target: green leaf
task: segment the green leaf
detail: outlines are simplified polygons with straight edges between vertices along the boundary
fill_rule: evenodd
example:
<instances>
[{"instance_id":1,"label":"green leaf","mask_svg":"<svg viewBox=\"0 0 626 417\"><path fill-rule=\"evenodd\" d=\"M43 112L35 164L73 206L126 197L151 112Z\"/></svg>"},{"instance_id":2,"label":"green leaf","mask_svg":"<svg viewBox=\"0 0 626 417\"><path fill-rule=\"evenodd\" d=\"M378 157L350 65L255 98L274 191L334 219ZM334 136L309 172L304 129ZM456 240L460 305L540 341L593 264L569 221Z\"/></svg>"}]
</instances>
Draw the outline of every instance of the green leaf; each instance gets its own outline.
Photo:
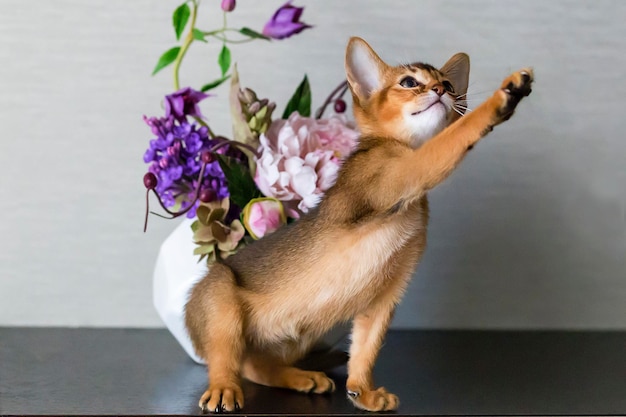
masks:
<instances>
[{"instance_id":1,"label":"green leaf","mask_svg":"<svg viewBox=\"0 0 626 417\"><path fill-rule=\"evenodd\" d=\"M174 12L172 18L172 22L175 32L177 41L179 40L182 33L187 23L191 13L189 7L186 2L177 7Z\"/></svg>"},{"instance_id":2,"label":"green leaf","mask_svg":"<svg viewBox=\"0 0 626 417\"><path fill-rule=\"evenodd\" d=\"M151 75L154 75L162 69L167 66L171 64L177 57L181 47L173 47L167 51L159 58L158 62L153 71Z\"/></svg>"},{"instance_id":3,"label":"green leaf","mask_svg":"<svg viewBox=\"0 0 626 417\"><path fill-rule=\"evenodd\" d=\"M211 253L214 249L214 244L209 244L207 245L202 245L195 248L193 254L196 255L202 255Z\"/></svg>"},{"instance_id":4,"label":"green leaf","mask_svg":"<svg viewBox=\"0 0 626 417\"><path fill-rule=\"evenodd\" d=\"M268 40L272 40L270 38L264 35L249 28L245 27L244 27L238 31L240 32L240 33L246 36L253 38Z\"/></svg>"},{"instance_id":5,"label":"green leaf","mask_svg":"<svg viewBox=\"0 0 626 417\"><path fill-rule=\"evenodd\" d=\"M240 163L233 159L220 154L216 154L219 164L226 178L228 185L228 189L230 193L230 198L235 204L241 208L245 207L248 202L254 198L262 196L253 179L247 166Z\"/></svg>"},{"instance_id":6,"label":"green leaf","mask_svg":"<svg viewBox=\"0 0 626 417\"><path fill-rule=\"evenodd\" d=\"M231 77L231 75L229 74L211 82L203 86L199 89L203 92L205 92L214 88L215 88L220 85Z\"/></svg>"},{"instance_id":7,"label":"green leaf","mask_svg":"<svg viewBox=\"0 0 626 417\"><path fill-rule=\"evenodd\" d=\"M225 75L230 67L231 63L231 53L229 49L226 45L223 45L223 47L218 57L218 63L221 69L222 74L222 78Z\"/></svg>"},{"instance_id":8,"label":"green leaf","mask_svg":"<svg viewBox=\"0 0 626 417\"><path fill-rule=\"evenodd\" d=\"M215 241L213 234L212 234L210 225L201 225L195 233L194 231L193 238L197 245L205 245L210 244Z\"/></svg>"},{"instance_id":9,"label":"green leaf","mask_svg":"<svg viewBox=\"0 0 626 417\"><path fill-rule=\"evenodd\" d=\"M311 112L311 91L307 76L305 74L304 78L289 101L282 116L283 119L288 119L291 114L296 111L303 117L309 117Z\"/></svg>"},{"instance_id":10,"label":"green leaf","mask_svg":"<svg viewBox=\"0 0 626 417\"><path fill-rule=\"evenodd\" d=\"M207 43L204 33L200 30L196 28L193 28L192 31L192 35L194 40L202 41L203 42Z\"/></svg>"}]
</instances>

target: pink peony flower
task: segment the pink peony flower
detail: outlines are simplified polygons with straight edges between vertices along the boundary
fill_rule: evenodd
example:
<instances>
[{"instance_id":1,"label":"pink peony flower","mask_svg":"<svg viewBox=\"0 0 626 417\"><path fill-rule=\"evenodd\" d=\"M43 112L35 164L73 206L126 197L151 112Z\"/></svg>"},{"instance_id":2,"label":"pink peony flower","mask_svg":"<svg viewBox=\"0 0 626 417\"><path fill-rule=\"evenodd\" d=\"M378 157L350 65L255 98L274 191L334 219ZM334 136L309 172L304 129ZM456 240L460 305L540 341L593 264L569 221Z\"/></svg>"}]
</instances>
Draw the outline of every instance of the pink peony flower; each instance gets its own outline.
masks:
<instances>
[{"instance_id":1,"label":"pink peony flower","mask_svg":"<svg viewBox=\"0 0 626 417\"><path fill-rule=\"evenodd\" d=\"M258 160L255 181L259 189L265 196L272 197L283 202L289 217L298 218L303 213L316 206L323 195L334 183L343 158L349 155L355 146L358 134L353 125L348 123L343 116L337 115L327 119L317 119L301 116L296 111L286 120L274 120L266 133L260 136L260 156Z\"/></svg>"},{"instance_id":2,"label":"pink peony flower","mask_svg":"<svg viewBox=\"0 0 626 417\"><path fill-rule=\"evenodd\" d=\"M258 239L277 230L277 229L287 222L282 203L274 198L267 197L254 199L249 202L243 210L243 224L253 238Z\"/></svg>"}]
</instances>

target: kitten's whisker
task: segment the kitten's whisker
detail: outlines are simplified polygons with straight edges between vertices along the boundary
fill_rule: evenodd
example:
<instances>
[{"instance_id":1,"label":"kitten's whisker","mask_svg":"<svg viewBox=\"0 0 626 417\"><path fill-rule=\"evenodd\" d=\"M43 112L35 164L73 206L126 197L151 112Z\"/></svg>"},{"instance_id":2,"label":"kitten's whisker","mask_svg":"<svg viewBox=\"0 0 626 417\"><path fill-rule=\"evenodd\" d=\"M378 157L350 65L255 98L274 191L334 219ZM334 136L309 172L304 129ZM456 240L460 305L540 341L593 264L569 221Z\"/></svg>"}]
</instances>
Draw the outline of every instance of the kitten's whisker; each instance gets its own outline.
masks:
<instances>
[{"instance_id":1,"label":"kitten's whisker","mask_svg":"<svg viewBox=\"0 0 626 417\"><path fill-rule=\"evenodd\" d=\"M462 103L467 103L471 102L472 103L483 102L486 100L482 99L461 99L456 101Z\"/></svg>"},{"instance_id":2,"label":"kitten's whisker","mask_svg":"<svg viewBox=\"0 0 626 417\"><path fill-rule=\"evenodd\" d=\"M466 115L461 111L455 107L452 107L453 110L461 116L462 116Z\"/></svg>"},{"instance_id":3,"label":"kitten's whisker","mask_svg":"<svg viewBox=\"0 0 626 417\"><path fill-rule=\"evenodd\" d=\"M469 91L464 94L463 94L456 96L456 99L459 99L470 94L473 96L476 95L487 94L492 92L494 90L483 90L485 91L473 92L473 91L471 92Z\"/></svg>"},{"instance_id":4,"label":"kitten's whisker","mask_svg":"<svg viewBox=\"0 0 626 417\"><path fill-rule=\"evenodd\" d=\"M469 107L457 105L455 105L454 104L453 109L459 113L459 114L468 113L472 111Z\"/></svg>"}]
</instances>

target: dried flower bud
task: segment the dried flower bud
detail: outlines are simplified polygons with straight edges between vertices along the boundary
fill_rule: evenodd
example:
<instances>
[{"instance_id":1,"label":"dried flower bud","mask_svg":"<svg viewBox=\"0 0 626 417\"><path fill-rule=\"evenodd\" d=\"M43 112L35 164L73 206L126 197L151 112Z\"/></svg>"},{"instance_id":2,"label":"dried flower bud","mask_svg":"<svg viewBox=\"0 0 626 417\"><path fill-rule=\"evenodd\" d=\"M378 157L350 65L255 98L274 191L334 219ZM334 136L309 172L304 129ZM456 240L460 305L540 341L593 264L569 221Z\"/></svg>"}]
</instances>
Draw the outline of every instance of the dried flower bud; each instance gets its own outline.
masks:
<instances>
[{"instance_id":1,"label":"dried flower bud","mask_svg":"<svg viewBox=\"0 0 626 417\"><path fill-rule=\"evenodd\" d=\"M244 100L241 101L243 101L247 104L249 104L257 100L257 96L255 92L249 88L245 88L242 92L242 93Z\"/></svg>"},{"instance_id":2,"label":"dried flower bud","mask_svg":"<svg viewBox=\"0 0 626 417\"><path fill-rule=\"evenodd\" d=\"M234 0L222 0L221 5L222 10L226 12L230 12L234 10L236 5L236 1Z\"/></svg>"},{"instance_id":3,"label":"dried flower bud","mask_svg":"<svg viewBox=\"0 0 626 417\"><path fill-rule=\"evenodd\" d=\"M258 101L256 101L249 106L247 110L248 114L253 115L257 113L261 108L262 107L260 102Z\"/></svg>"},{"instance_id":4,"label":"dried flower bud","mask_svg":"<svg viewBox=\"0 0 626 417\"><path fill-rule=\"evenodd\" d=\"M149 172L145 174L143 179L144 185L147 189L155 189L158 183L157 177L153 174L153 173Z\"/></svg>"},{"instance_id":5,"label":"dried flower bud","mask_svg":"<svg viewBox=\"0 0 626 417\"><path fill-rule=\"evenodd\" d=\"M247 99L246 98L242 90L240 89L237 94L237 96L239 100L242 104L246 104Z\"/></svg>"}]
</instances>

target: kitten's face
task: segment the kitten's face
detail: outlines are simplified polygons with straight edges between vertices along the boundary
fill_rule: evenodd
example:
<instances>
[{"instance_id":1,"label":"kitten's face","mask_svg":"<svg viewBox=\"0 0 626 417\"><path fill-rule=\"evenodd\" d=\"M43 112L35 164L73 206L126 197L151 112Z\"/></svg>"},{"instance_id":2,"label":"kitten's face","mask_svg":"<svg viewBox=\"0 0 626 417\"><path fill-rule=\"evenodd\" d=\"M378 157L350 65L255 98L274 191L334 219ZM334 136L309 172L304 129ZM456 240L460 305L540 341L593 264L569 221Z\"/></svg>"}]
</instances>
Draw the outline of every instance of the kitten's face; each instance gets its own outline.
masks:
<instances>
[{"instance_id":1,"label":"kitten's face","mask_svg":"<svg viewBox=\"0 0 626 417\"><path fill-rule=\"evenodd\" d=\"M465 107L465 101L469 72L469 58L464 54L456 54L440 70L426 64L418 63L393 67L386 65L364 41L358 38L352 38L348 46L346 61L346 67L348 79L354 99L354 114L362 134L395 138L415 147L434 136L456 119Z\"/></svg>"}]
</instances>

